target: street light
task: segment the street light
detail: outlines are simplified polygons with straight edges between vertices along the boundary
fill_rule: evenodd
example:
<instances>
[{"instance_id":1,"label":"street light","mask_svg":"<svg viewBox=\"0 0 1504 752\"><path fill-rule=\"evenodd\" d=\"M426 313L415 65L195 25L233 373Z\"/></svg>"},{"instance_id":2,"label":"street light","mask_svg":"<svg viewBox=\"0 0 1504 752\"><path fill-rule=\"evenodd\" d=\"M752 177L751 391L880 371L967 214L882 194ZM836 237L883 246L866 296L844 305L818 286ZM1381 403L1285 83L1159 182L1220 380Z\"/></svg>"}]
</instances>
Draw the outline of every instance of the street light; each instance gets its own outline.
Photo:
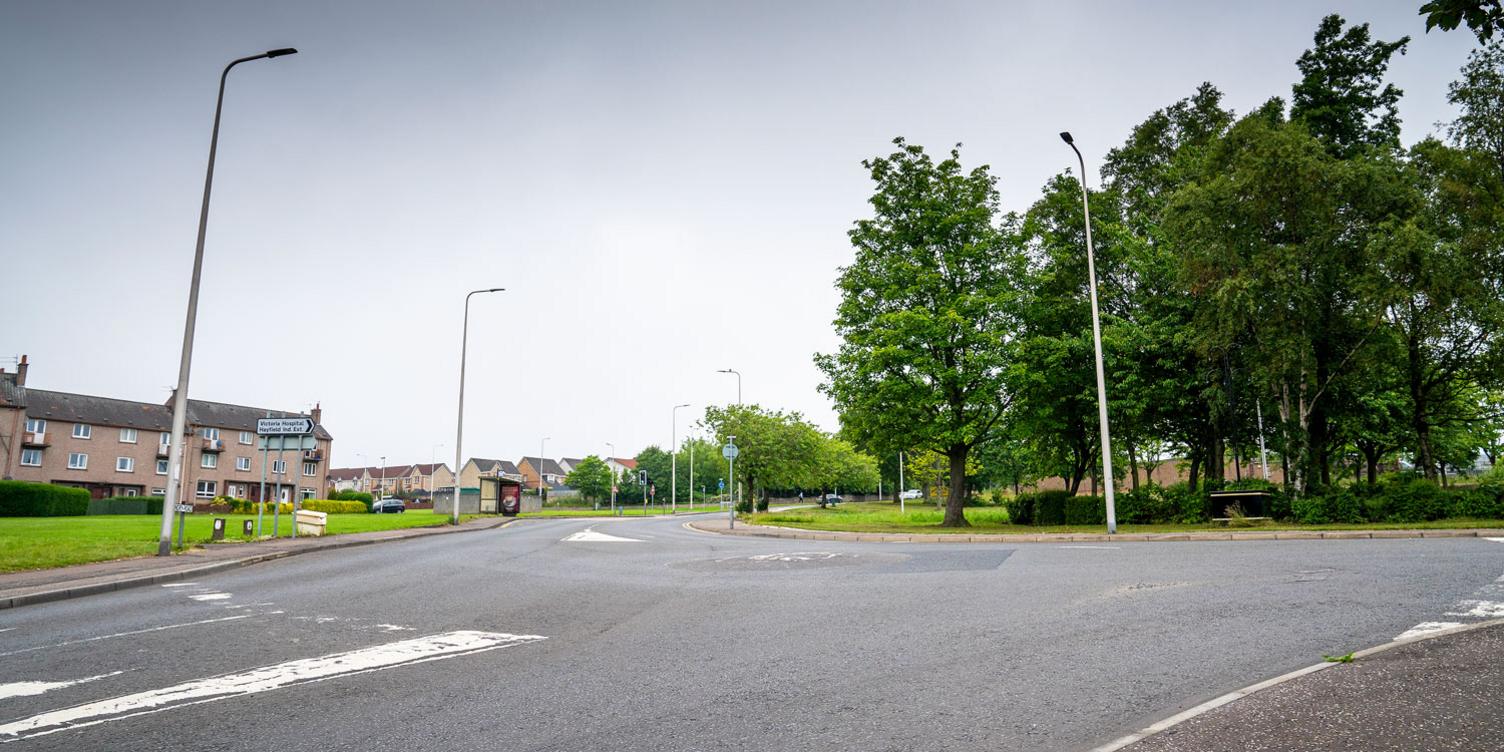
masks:
<instances>
[{"instance_id":1,"label":"street light","mask_svg":"<svg viewBox=\"0 0 1504 752\"><path fill-rule=\"evenodd\" d=\"M538 460L538 466L536 470L538 474L538 492L541 506L543 497L543 471L544 455L546 443L552 437L544 437L540 443L540 454Z\"/></svg>"},{"instance_id":2,"label":"street light","mask_svg":"<svg viewBox=\"0 0 1504 752\"><path fill-rule=\"evenodd\" d=\"M611 476L611 494L610 499L611 511L614 515L616 506L617 480L617 476L615 471L611 469L611 464L615 459L615 445L611 442L605 442L609 449L607 460L607 466Z\"/></svg>"},{"instance_id":3,"label":"street light","mask_svg":"<svg viewBox=\"0 0 1504 752\"><path fill-rule=\"evenodd\" d=\"M455 479L452 491L452 520L454 524L459 524L459 511L461 491L458 473L462 454L464 388L468 333L468 311L471 295L504 291L505 288L491 288L472 291L466 295L465 300L462 334L462 354L460 368L459 388L457 418L456 461Z\"/></svg>"},{"instance_id":4,"label":"street light","mask_svg":"<svg viewBox=\"0 0 1504 752\"><path fill-rule=\"evenodd\" d=\"M433 495L436 490L436 449L445 447L442 443L431 446L431 456L428 489L430 493L429 501L433 502Z\"/></svg>"},{"instance_id":5,"label":"street light","mask_svg":"<svg viewBox=\"0 0 1504 752\"><path fill-rule=\"evenodd\" d=\"M681 408L690 406L688 403L677 405L672 408L671 415L673 426L671 432L671 513L676 513L677 510L676 505L677 500L676 489L676 484L677 476L676 469L677 447L677 410Z\"/></svg>"},{"instance_id":6,"label":"street light","mask_svg":"<svg viewBox=\"0 0 1504 752\"><path fill-rule=\"evenodd\" d=\"M296 54L297 49L283 48L231 61L222 71L212 132L196 245L177 384L174 396L169 476L163 506L158 552L159 556L170 555L173 518L180 491L179 485L185 481L182 463L185 448L183 434L186 429L186 406L208 214L225 85L229 71L238 64L255 60Z\"/></svg>"},{"instance_id":7,"label":"street light","mask_svg":"<svg viewBox=\"0 0 1504 752\"><path fill-rule=\"evenodd\" d=\"M380 456L381 464L380 482L378 487L380 496L377 498L384 499L385 497L385 480L386 456Z\"/></svg>"},{"instance_id":8,"label":"street light","mask_svg":"<svg viewBox=\"0 0 1504 752\"><path fill-rule=\"evenodd\" d=\"M1095 354L1095 365L1099 410L1108 533L1114 535L1117 531L1115 512L1115 500L1105 382L1105 371L1100 329L1096 276L1094 266L1094 249L1092 241L1084 159L1069 132L1060 132L1060 137L1077 155L1081 170L1080 179L1083 203L1085 234L1087 249L1089 284Z\"/></svg>"},{"instance_id":9,"label":"street light","mask_svg":"<svg viewBox=\"0 0 1504 752\"><path fill-rule=\"evenodd\" d=\"M720 373L735 374L737 378L737 403L740 407L742 403L742 376L740 372L735 369L721 369L716 372ZM734 499L739 502L740 498L739 490L734 484L734 477L731 489Z\"/></svg>"}]
</instances>

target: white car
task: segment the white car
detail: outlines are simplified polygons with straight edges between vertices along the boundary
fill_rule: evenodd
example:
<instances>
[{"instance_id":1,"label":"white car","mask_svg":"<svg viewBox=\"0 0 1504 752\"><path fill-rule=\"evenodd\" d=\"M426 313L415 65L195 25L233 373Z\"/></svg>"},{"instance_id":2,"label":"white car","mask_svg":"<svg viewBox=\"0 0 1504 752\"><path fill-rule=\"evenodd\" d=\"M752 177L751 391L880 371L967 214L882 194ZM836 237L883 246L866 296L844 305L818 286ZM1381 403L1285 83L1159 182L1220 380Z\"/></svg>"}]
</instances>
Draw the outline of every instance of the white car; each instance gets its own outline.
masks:
<instances>
[{"instance_id":1,"label":"white car","mask_svg":"<svg viewBox=\"0 0 1504 752\"><path fill-rule=\"evenodd\" d=\"M908 489L900 493L900 499L907 500L919 499L923 495L919 489Z\"/></svg>"}]
</instances>

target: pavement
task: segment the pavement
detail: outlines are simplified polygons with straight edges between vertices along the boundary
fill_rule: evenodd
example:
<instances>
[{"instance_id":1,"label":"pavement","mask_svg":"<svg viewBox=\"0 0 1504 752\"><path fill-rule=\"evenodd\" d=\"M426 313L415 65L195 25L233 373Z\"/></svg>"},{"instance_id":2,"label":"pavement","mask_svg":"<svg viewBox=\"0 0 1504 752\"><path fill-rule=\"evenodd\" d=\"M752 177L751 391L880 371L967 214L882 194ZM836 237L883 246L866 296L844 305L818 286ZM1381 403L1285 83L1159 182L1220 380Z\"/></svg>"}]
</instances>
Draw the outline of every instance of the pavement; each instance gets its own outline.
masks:
<instances>
[{"instance_id":1,"label":"pavement","mask_svg":"<svg viewBox=\"0 0 1504 752\"><path fill-rule=\"evenodd\" d=\"M452 533L496 528L510 520L490 519L471 519L460 525L380 531L329 536L270 539L251 543L231 542L212 544L167 557L139 557L48 569L0 574L0 609L9 608L167 582L306 553Z\"/></svg>"},{"instance_id":2,"label":"pavement","mask_svg":"<svg viewBox=\"0 0 1504 752\"><path fill-rule=\"evenodd\" d=\"M1147 739L1119 748L1123 752L1283 752L1303 750L1338 752L1401 752L1458 751L1495 752L1504 748L1504 649L1504 622L1446 634L1357 657L1352 663L1325 663L1323 668L1257 692L1191 718Z\"/></svg>"},{"instance_id":3,"label":"pavement","mask_svg":"<svg viewBox=\"0 0 1504 752\"><path fill-rule=\"evenodd\" d=\"M1369 646L1503 616L1504 544L1481 538L1102 543L930 543L792 540L716 535L688 529L680 518L525 520L501 529L301 555L145 587L0 611L0 739L28 750L409 750L1090 750L1241 687Z\"/></svg>"}]
</instances>

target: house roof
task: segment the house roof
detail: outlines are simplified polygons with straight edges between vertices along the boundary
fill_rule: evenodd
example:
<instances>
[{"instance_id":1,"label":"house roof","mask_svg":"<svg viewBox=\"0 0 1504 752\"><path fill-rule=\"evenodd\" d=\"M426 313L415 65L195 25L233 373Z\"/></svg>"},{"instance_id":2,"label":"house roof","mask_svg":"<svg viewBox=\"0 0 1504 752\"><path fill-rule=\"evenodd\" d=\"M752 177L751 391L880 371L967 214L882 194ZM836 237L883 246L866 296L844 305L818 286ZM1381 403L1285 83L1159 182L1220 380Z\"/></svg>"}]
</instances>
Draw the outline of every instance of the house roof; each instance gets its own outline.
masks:
<instances>
[{"instance_id":1,"label":"house roof","mask_svg":"<svg viewBox=\"0 0 1504 752\"><path fill-rule=\"evenodd\" d=\"M327 476L329 481L333 482L360 479L369 468L358 467L360 468L332 468L328 471Z\"/></svg>"},{"instance_id":2,"label":"house roof","mask_svg":"<svg viewBox=\"0 0 1504 752\"><path fill-rule=\"evenodd\" d=\"M447 463L422 463L411 466L413 470L416 469L419 474L427 476L433 474L437 468L443 468L447 470Z\"/></svg>"},{"instance_id":3,"label":"house roof","mask_svg":"<svg viewBox=\"0 0 1504 752\"><path fill-rule=\"evenodd\" d=\"M637 465L637 460L630 458L612 458L609 460L623 467L630 469L636 469Z\"/></svg>"},{"instance_id":4,"label":"house roof","mask_svg":"<svg viewBox=\"0 0 1504 752\"><path fill-rule=\"evenodd\" d=\"M0 371L0 406L25 408L26 404L26 389L19 384L19 374Z\"/></svg>"},{"instance_id":5,"label":"house roof","mask_svg":"<svg viewBox=\"0 0 1504 752\"><path fill-rule=\"evenodd\" d=\"M583 458L570 458L566 457L561 459L561 464L568 465L571 469L576 467L584 461Z\"/></svg>"},{"instance_id":6,"label":"house roof","mask_svg":"<svg viewBox=\"0 0 1504 752\"><path fill-rule=\"evenodd\" d=\"M74 422L152 430L171 431L172 409L167 405L21 387L28 417L65 422ZM200 400L189 399L187 420L190 425L225 429L255 431L257 420L271 412L286 416L286 412ZM320 425L315 425L315 437L329 441L333 437Z\"/></svg>"},{"instance_id":7,"label":"house roof","mask_svg":"<svg viewBox=\"0 0 1504 752\"><path fill-rule=\"evenodd\" d=\"M545 475L562 475L566 474L562 467L553 459L523 456L518 464L527 463L537 471L541 466L541 473Z\"/></svg>"},{"instance_id":8,"label":"house roof","mask_svg":"<svg viewBox=\"0 0 1504 752\"><path fill-rule=\"evenodd\" d=\"M504 475L519 475L520 472L516 465L510 461L505 460L478 458L472 458L467 462L476 463L477 469L483 472L497 472Z\"/></svg>"}]
</instances>

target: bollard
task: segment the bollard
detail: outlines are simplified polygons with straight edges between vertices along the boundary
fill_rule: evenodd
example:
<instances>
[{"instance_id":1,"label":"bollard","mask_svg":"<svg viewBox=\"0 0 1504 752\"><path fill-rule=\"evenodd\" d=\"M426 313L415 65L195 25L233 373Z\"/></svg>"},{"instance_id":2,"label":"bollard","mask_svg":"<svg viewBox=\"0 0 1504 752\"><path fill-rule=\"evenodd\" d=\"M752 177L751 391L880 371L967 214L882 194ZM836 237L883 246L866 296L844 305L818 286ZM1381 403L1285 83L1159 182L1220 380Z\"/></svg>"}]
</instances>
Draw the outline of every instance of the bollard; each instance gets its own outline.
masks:
<instances>
[{"instance_id":1,"label":"bollard","mask_svg":"<svg viewBox=\"0 0 1504 752\"><path fill-rule=\"evenodd\" d=\"M213 518L212 541L221 541L225 538L226 521L224 518Z\"/></svg>"},{"instance_id":2,"label":"bollard","mask_svg":"<svg viewBox=\"0 0 1504 752\"><path fill-rule=\"evenodd\" d=\"M253 536L254 532L254 521L247 519L243 521L243 536L248 538Z\"/></svg>"}]
</instances>

